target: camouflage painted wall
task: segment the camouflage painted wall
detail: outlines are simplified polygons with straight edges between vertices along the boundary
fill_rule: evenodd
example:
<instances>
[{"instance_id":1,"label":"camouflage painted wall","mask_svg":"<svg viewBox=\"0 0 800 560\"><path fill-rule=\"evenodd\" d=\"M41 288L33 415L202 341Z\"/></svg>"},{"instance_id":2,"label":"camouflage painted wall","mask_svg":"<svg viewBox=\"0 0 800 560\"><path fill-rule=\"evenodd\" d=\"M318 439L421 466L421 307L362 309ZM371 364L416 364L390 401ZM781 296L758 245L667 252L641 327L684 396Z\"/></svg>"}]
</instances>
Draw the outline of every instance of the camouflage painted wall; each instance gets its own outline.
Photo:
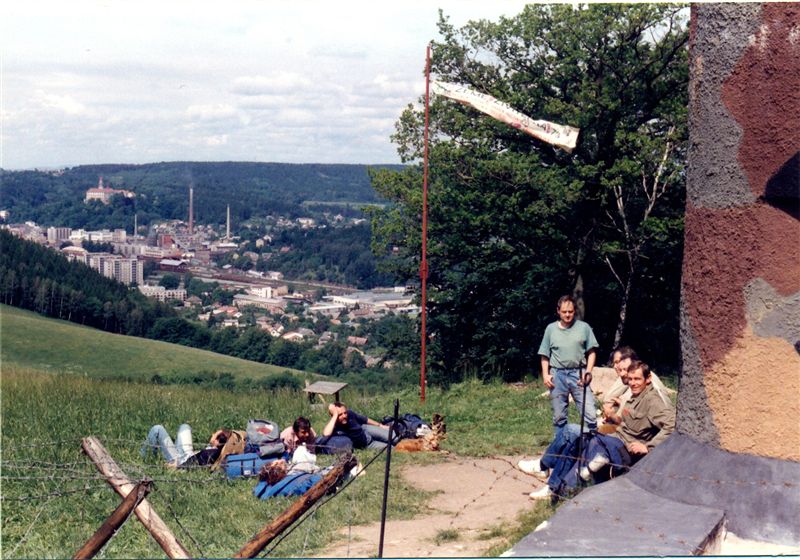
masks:
<instances>
[{"instance_id":1,"label":"camouflage painted wall","mask_svg":"<svg viewBox=\"0 0 800 560\"><path fill-rule=\"evenodd\" d=\"M763 4L697 4L692 7L690 91L690 136L681 322L683 369L678 407L678 430L695 439L737 452L800 462L800 3L767 3Z\"/></svg>"}]
</instances>

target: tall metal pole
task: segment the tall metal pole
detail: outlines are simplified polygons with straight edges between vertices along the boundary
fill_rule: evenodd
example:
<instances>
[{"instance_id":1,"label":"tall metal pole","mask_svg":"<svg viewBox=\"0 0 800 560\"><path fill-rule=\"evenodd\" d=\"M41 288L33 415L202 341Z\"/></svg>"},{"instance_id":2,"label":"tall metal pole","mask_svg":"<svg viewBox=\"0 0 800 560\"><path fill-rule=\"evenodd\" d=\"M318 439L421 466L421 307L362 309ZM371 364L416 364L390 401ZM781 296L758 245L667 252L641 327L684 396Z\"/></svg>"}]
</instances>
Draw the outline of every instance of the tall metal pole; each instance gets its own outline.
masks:
<instances>
[{"instance_id":1,"label":"tall metal pole","mask_svg":"<svg viewBox=\"0 0 800 560\"><path fill-rule=\"evenodd\" d=\"M377 555L378 558L383 558L384 539L385 529L386 514L388 499L389 478L390 474L391 453L395 435L396 426L398 425L399 405L399 399L395 399L394 406L393 421L389 427L389 436L386 451L386 458L381 519L378 554Z\"/></svg>"},{"instance_id":2,"label":"tall metal pole","mask_svg":"<svg viewBox=\"0 0 800 560\"><path fill-rule=\"evenodd\" d=\"M428 142L429 120L429 99L430 65L431 47L429 43L426 50L425 114L423 158L423 193L422 216L422 252L420 269L421 287L421 324L420 399L423 404L425 400L426 370L426 343L427 295L426 288L428 272L427 255L427 211L428 177Z\"/></svg>"}]
</instances>

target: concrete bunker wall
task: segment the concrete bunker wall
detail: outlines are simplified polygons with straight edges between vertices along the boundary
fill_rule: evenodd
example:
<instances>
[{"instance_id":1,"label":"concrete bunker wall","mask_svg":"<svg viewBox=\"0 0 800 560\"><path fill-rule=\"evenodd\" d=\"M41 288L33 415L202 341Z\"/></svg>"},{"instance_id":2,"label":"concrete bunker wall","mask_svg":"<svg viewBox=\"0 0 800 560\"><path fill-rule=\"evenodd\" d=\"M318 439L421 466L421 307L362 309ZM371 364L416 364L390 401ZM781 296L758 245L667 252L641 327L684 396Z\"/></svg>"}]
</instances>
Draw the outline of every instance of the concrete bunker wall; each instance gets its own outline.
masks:
<instances>
[{"instance_id":1,"label":"concrete bunker wall","mask_svg":"<svg viewBox=\"0 0 800 560\"><path fill-rule=\"evenodd\" d=\"M692 7L690 50L690 143L688 169L685 246L682 282L681 330L683 369L678 405L678 432L726 451L800 462L800 196L800 3L763 4L699 4Z\"/></svg>"}]
</instances>

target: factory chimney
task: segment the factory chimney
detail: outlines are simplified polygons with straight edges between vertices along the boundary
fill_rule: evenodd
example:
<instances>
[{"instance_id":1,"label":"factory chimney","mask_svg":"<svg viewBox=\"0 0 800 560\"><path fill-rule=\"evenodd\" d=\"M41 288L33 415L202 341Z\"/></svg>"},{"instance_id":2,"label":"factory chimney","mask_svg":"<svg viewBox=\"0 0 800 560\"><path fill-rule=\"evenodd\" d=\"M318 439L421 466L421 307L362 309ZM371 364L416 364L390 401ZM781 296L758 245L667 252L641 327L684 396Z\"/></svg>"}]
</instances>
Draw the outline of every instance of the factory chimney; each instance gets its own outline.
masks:
<instances>
[{"instance_id":1,"label":"factory chimney","mask_svg":"<svg viewBox=\"0 0 800 560\"><path fill-rule=\"evenodd\" d=\"M189 234L192 235L193 233L193 185L190 184L189 193Z\"/></svg>"},{"instance_id":2,"label":"factory chimney","mask_svg":"<svg viewBox=\"0 0 800 560\"><path fill-rule=\"evenodd\" d=\"M227 223L226 234L226 238L229 242L230 238L230 207L231 206L227 205Z\"/></svg>"}]
</instances>

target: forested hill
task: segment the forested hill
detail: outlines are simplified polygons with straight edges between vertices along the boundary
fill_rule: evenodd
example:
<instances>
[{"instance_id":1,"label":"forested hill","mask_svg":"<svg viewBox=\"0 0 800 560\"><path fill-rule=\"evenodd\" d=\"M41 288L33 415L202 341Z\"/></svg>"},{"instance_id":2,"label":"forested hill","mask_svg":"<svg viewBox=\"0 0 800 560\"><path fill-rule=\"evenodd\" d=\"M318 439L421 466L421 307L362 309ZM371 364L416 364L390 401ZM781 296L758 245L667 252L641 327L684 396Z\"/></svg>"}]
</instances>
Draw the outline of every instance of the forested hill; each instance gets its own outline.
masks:
<instances>
[{"instance_id":1,"label":"forested hill","mask_svg":"<svg viewBox=\"0 0 800 560\"><path fill-rule=\"evenodd\" d=\"M88 228L99 227L130 227L134 211L142 225L156 219L185 219L188 215L189 185L194 187L194 216L197 223L221 223L225 220L226 206L230 203L232 219L238 221L269 213L278 213L296 217L302 213L300 205L303 201L378 203L380 199L372 188L367 165L262 163L246 162L169 162L138 165L109 164L80 166L66 169L59 173L35 171L0 171L3 209L11 211L11 221L18 222L31 220L41 224ZM86 189L96 186L101 175L106 186L133 191L137 196L133 199L116 198L108 207L99 202L83 203Z\"/></svg>"},{"instance_id":2,"label":"forested hill","mask_svg":"<svg viewBox=\"0 0 800 560\"><path fill-rule=\"evenodd\" d=\"M144 337L158 319L174 317L176 313L170 306L145 297L137 290L130 290L124 285L78 262L70 262L63 254L33 242L21 239L4 230L0 230L0 302L5 304L35 311L41 314L117 333Z\"/></svg>"}]
</instances>

